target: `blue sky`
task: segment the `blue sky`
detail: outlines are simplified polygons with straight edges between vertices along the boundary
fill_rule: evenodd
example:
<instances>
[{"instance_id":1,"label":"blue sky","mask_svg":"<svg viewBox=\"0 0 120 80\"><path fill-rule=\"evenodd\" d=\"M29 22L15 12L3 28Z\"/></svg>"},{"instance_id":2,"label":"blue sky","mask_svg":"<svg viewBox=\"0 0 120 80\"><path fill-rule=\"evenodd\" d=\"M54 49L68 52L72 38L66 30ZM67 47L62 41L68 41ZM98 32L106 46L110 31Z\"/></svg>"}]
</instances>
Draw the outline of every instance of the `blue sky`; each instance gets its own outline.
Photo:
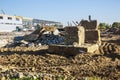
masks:
<instances>
[{"instance_id":1,"label":"blue sky","mask_svg":"<svg viewBox=\"0 0 120 80\"><path fill-rule=\"evenodd\" d=\"M35 18L47 20L49 20L61 22L66 25L69 20L69 22L76 21L80 21L82 19L88 19L88 15L91 15L92 19L97 19L99 23L100 22L105 22L111 24L115 21L120 22L120 0L0 0L0 9L3 9L6 14L14 15L18 15L23 16Z\"/></svg>"}]
</instances>

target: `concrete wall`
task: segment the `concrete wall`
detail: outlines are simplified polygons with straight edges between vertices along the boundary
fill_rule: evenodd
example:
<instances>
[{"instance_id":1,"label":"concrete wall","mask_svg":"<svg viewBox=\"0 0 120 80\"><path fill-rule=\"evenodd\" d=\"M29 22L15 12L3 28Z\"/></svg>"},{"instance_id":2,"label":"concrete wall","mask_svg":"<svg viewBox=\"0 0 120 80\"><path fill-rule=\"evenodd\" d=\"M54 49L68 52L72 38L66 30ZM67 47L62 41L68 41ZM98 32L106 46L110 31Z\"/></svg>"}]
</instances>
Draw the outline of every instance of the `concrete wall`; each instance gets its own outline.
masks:
<instances>
[{"instance_id":1,"label":"concrete wall","mask_svg":"<svg viewBox=\"0 0 120 80\"><path fill-rule=\"evenodd\" d=\"M100 31L98 30L93 30L89 31L85 31L85 42L91 43L95 43L98 42L96 43L100 42Z\"/></svg>"},{"instance_id":2,"label":"concrete wall","mask_svg":"<svg viewBox=\"0 0 120 80\"><path fill-rule=\"evenodd\" d=\"M85 29L85 42L90 43L96 43L100 45L101 43L100 34L100 30L99 32L98 27L97 22L98 24L97 20L88 21L86 20L82 20L79 25L82 25Z\"/></svg>"},{"instance_id":3,"label":"concrete wall","mask_svg":"<svg viewBox=\"0 0 120 80\"><path fill-rule=\"evenodd\" d=\"M66 34L65 39L66 37L65 42L65 43L69 45L80 45L84 44L85 38L85 32L83 27L81 26L67 26L69 27L65 27Z\"/></svg>"}]
</instances>

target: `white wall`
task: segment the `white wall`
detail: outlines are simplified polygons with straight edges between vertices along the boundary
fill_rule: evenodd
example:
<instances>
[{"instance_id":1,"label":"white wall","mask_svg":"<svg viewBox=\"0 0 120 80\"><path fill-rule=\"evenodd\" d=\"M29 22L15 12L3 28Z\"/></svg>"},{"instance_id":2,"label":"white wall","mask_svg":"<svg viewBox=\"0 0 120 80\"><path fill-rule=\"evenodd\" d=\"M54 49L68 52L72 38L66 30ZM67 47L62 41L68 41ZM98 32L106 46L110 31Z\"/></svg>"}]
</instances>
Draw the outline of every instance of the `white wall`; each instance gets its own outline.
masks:
<instances>
[{"instance_id":1,"label":"white wall","mask_svg":"<svg viewBox=\"0 0 120 80\"><path fill-rule=\"evenodd\" d=\"M17 25L18 27L22 27L22 18L16 16L12 16L8 15L0 14L0 16L3 16L3 19L0 19L0 31L5 31L10 32L16 29ZM8 17L11 17L12 19L13 20L8 20ZM19 20L16 20L17 17Z\"/></svg>"}]
</instances>

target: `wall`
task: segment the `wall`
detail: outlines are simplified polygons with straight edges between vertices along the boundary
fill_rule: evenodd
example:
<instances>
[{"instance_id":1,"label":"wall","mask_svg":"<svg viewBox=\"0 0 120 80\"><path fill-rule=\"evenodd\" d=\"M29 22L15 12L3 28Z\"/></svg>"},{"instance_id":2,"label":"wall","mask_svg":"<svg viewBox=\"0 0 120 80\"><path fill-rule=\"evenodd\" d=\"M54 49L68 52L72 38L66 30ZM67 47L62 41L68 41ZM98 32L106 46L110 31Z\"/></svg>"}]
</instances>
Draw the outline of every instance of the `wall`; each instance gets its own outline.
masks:
<instances>
[{"instance_id":1,"label":"wall","mask_svg":"<svg viewBox=\"0 0 120 80\"><path fill-rule=\"evenodd\" d=\"M0 14L1 17L2 15L3 19L0 19L0 31L5 31L10 32L17 29L15 28L17 27L22 27L22 18L21 18L17 16L13 16L2 14ZM12 19L8 19L8 17L10 18Z\"/></svg>"}]
</instances>

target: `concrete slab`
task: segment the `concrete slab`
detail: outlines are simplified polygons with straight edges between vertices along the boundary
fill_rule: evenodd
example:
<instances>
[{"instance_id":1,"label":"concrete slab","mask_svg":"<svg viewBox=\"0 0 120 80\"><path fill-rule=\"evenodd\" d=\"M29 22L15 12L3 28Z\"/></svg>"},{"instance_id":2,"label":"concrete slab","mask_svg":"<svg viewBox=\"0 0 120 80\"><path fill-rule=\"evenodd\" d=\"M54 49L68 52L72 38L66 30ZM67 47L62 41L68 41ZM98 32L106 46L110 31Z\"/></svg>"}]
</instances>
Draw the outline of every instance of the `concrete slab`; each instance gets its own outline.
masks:
<instances>
[{"instance_id":1,"label":"concrete slab","mask_svg":"<svg viewBox=\"0 0 120 80\"><path fill-rule=\"evenodd\" d=\"M70 55L75 55L81 53L85 53L89 52L92 53L97 50L98 50L98 46L99 48L98 44L85 44L80 46L66 45L49 45L48 52L51 53L65 54Z\"/></svg>"}]
</instances>

